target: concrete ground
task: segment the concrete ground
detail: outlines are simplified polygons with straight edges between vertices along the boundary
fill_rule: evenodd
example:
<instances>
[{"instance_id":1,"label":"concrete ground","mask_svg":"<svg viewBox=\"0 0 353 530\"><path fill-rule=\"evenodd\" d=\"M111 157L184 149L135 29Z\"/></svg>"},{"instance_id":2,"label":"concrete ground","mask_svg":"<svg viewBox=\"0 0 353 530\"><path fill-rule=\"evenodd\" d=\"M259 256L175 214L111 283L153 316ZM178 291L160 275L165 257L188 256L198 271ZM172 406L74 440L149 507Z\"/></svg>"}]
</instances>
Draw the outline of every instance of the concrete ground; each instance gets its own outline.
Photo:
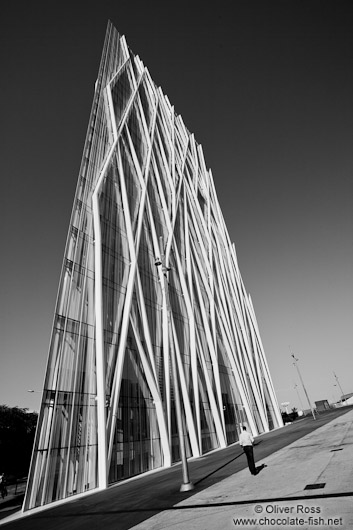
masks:
<instances>
[{"instance_id":1,"label":"concrete ground","mask_svg":"<svg viewBox=\"0 0 353 530\"><path fill-rule=\"evenodd\" d=\"M257 465L267 464L258 475L252 476L246 466L246 459L238 444L206 455L202 458L189 461L190 476L195 485L195 490L185 493L179 493L181 470L178 466L141 476L103 491L91 493L43 510L30 512L23 516L17 506L14 514L7 516L0 506L0 511L3 518L0 523L10 530L46 529L57 530L109 529L160 530L220 530L233 528L288 527L305 529L313 527L353 529L353 408L321 414L316 421L309 417L257 438L254 450ZM314 489L304 489L308 486Z\"/></svg>"},{"instance_id":2,"label":"concrete ground","mask_svg":"<svg viewBox=\"0 0 353 530\"><path fill-rule=\"evenodd\" d=\"M259 529L265 527L279 528L285 526L302 529L319 528L335 528L348 529L353 527L353 410L338 418L269 456L264 461L257 462L257 467L264 463L268 465L254 478L246 468L239 472L176 505L173 510L165 511L142 523L134 526L133 530L186 530L206 530L244 528ZM310 485L314 489L304 489Z\"/></svg>"}]
</instances>

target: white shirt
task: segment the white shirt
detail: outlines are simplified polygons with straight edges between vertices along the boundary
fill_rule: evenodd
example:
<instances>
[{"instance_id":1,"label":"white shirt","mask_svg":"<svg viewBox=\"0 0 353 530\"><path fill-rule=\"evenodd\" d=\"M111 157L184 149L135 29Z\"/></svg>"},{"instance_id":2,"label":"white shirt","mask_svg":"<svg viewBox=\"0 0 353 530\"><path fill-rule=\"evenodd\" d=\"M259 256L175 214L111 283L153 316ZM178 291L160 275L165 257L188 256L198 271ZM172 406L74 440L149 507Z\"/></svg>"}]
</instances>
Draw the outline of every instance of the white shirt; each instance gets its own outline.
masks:
<instances>
[{"instance_id":1,"label":"white shirt","mask_svg":"<svg viewBox=\"0 0 353 530\"><path fill-rule=\"evenodd\" d=\"M254 439L252 435L248 432L243 430L239 436L239 444L242 446L252 446L254 441Z\"/></svg>"}]
</instances>

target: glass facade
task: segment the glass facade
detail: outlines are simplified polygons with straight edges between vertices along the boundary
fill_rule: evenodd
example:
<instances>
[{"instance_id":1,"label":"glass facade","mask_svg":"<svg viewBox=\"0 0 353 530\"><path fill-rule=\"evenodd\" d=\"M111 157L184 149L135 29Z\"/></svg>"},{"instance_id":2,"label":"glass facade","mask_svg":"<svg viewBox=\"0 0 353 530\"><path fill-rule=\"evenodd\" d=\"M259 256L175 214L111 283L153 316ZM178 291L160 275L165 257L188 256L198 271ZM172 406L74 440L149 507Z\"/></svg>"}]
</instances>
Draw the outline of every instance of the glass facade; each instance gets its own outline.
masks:
<instances>
[{"instance_id":1,"label":"glass facade","mask_svg":"<svg viewBox=\"0 0 353 530\"><path fill-rule=\"evenodd\" d=\"M24 506L27 510L89 490L100 488L146 471L167 466L180 459L172 360L176 362L186 453L195 457L236 442L241 424L246 424L256 434L283 425L250 297L246 292L239 270L234 246L230 240L217 197L211 172L207 169L202 150L160 88L156 87L141 60L130 51L125 40L109 22L107 30L69 229L55 313L43 396Z\"/></svg>"}]
</instances>

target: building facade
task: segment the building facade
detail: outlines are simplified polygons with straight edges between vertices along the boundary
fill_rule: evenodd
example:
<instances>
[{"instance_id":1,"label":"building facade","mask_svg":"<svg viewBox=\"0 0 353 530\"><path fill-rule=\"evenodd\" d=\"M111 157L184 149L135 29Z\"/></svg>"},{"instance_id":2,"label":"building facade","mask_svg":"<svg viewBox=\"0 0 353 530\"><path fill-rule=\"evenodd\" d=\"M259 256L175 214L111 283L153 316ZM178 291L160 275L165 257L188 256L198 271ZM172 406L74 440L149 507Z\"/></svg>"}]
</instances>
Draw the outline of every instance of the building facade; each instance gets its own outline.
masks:
<instances>
[{"instance_id":1,"label":"building facade","mask_svg":"<svg viewBox=\"0 0 353 530\"><path fill-rule=\"evenodd\" d=\"M130 51L125 40L109 22L107 30L75 197L60 281L38 425L24 506L26 510L114 483L149 470L169 466L180 459L175 388L179 394L186 455L195 457L237 441L240 424L246 424L255 435L283 425L251 300L246 292L239 270L234 246L230 240L217 198L211 171L207 169L202 150L160 88L156 87L141 60Z\"/></svg>"}]
</instances>

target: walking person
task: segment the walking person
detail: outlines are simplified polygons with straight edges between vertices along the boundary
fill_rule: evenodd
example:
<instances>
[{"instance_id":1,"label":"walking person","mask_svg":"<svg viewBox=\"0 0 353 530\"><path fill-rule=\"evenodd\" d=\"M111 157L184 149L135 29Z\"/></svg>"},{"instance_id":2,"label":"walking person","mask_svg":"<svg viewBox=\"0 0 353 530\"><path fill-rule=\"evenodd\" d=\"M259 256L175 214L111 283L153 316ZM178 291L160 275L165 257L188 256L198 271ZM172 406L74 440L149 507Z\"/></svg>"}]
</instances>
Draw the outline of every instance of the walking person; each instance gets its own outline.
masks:
<instances>
[{"instance_id":1,"label":"walking person","mask_svg":"<svg viewBox=\"0 0 353 530\"><path fill-rule=\"evenodd\" d=\"M253 445L254 439L252 435L247 431L245 426L243 426L243 432L239 436L239 443L243 448L244 452L246 455L249 469L251 474L254 475L258 474L258 470L256 469L255 464L253 450Z\"/></svg>"}]
</instances>

